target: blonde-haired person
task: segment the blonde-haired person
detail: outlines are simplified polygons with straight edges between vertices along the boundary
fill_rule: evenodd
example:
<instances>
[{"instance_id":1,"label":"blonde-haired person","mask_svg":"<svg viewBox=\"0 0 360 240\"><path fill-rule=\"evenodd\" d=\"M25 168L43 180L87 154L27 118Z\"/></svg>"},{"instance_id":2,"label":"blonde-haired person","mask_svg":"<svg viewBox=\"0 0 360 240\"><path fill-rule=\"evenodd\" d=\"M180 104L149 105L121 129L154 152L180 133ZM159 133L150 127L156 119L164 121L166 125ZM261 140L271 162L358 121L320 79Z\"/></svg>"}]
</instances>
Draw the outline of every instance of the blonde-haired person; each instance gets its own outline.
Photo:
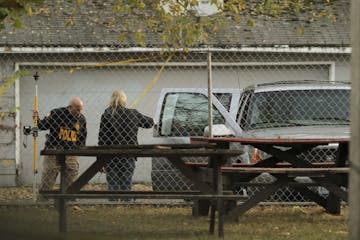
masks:
<instances>
[{"instance_id":1,"label":"blonde-haired person","mask_svg":"<svg viewBox=\"0 0 360 240\"><path fill-rule=\"evenodd\" d=\"M124 107L126 107L127 101L127 97L125 93L121 90L118 90L114 91L111 97L109 106L113 107L113 111L115 111L119 106Z\"/></svg>"},{"instance_id":2,"label":"blonde-haired person","mask_svg":"<svg viewBox=\"0 0 360 240\"><path fill-rule=\"evenodd\" d=\"M98 142L99 145L115 145L138 144L137 136L139 128L150 128L155 124L152 118L142 114L135 109L126 108L127 100L126 94L121 90L117 90L112 93L109 105L105 110L101 117L100 127L99 131ZM136 158L132 157L123 158L115 157L105 166L106 178L109 191L127 191L131 190L132 184L132 178L135 167Z\"/></svg>"}]
</instances>

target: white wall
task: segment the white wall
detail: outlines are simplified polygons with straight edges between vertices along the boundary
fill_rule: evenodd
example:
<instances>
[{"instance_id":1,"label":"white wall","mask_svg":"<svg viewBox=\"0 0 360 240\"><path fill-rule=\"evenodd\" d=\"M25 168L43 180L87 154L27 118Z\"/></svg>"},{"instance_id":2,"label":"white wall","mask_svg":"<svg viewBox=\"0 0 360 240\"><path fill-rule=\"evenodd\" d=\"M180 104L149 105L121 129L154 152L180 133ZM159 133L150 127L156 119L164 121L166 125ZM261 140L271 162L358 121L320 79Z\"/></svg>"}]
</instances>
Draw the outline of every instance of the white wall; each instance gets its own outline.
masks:
<instances>
[{"instance_id":1,"label":"white wall","mask_svg":"<svg viewBox=\"0 0 360 240\"><path fill-rule=\"evenodd\" d=\"M39 109L41 118L53 108L66 106L71 96L80 96L84 102L84 114L87 118L88 134L87 145L97 145L97 140L100 117L108 102L113 90L121 88L127 93L129 105L136 99L141 99L135 107L141 112L153 117L159 94L162 88L176 87L207 88L207 72L205 67L167 67L156 82L155 77L159 67L116 67L100 69L83 68L72 73L67 67L59 66L55 68L51 67L36 67L31 70L36 69L41 74L38 83ZM311 65L297 66L262 66L259 62L259 66L249 66L245 65L228 67L220 66L215 66L213 70L213 88L241 88L254 83L267 82L285 80L316 79L325 80L329 78L329 65L323 65L315 66ZM20 80L21 125L32 125L32 114L35 83L32 77L25 77ZM20 154L21 172L22 181L28 184L32 184L33 176L32 166L33 162L33 139L29 136L27 149L21 146ZM133 181L138 182L151 182L151 159L138 159ZM139 143L152 143L152 129L139 131ZM95 159L89 158L80 158L80 172L84 171ZM44 149L45 133L40 132L38 140L38 149ZM104 182L104 174L99 174L91 181ZM38 156L39 176L41 176L42 164L42 157ZM152 81L155 82L146 94L142 95ZM24 136L21 136L21 141L24 141Z\"/></svg>"}]
</instances>

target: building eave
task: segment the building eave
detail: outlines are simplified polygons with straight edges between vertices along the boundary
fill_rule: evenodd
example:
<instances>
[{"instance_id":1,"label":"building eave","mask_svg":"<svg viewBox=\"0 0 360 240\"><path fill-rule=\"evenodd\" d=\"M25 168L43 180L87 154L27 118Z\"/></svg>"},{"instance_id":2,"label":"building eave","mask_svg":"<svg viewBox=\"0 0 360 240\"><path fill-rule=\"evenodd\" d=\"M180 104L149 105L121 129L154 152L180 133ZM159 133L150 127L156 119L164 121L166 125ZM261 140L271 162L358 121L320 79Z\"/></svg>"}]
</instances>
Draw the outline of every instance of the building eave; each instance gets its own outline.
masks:
<instances>
[{"instance_id":1,"label":"building eave","mask_svg":"<svg viewBox=\"0 0 360 240\"><path fill-rule=\"evenodd\" d=\"M133 47L125 48L103 47L11 47L8 46L4 47L0 47L0 54L27 54L31 53L35 54L58 53L113 53L120 52L118 53L133 52L163 52L165 48L159 48ZM186 51L199 52L205 52L209 51L214 52L257 52L280 53L316 53L347 54L351 54L351 47L320 47L318 46L314 47L310 46L302 47L291 47L284 45L280 46L268 47L236 47L230 48L210 47L190 48ZM177 52L184 51L184 49L169 49L172 51Z\"/></svg>"}]
</instances>

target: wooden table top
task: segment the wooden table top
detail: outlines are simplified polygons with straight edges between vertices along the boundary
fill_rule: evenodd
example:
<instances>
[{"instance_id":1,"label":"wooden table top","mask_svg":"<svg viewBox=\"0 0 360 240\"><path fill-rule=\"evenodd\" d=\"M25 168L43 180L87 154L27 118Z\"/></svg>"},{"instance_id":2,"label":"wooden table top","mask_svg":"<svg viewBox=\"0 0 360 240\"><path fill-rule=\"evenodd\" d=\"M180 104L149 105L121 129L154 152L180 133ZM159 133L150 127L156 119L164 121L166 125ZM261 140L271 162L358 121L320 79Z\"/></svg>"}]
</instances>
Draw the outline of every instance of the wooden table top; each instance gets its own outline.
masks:
<instances>
[{"instance_id":1,"label":"wooden table top","mask_svg":"<svg viewBox=\"0 0 360 240\"><path fill-rule=\"evenodd\" d=\"M246 144L278 144L282 145L291 144L319 144L340 143L349 143L351 139L347 138L316 138L314 139L308 138L255 138L230 137L192 137L190 141L194 144L199 143L225 143L236 142Z\"/></svg>"}]
</instances>

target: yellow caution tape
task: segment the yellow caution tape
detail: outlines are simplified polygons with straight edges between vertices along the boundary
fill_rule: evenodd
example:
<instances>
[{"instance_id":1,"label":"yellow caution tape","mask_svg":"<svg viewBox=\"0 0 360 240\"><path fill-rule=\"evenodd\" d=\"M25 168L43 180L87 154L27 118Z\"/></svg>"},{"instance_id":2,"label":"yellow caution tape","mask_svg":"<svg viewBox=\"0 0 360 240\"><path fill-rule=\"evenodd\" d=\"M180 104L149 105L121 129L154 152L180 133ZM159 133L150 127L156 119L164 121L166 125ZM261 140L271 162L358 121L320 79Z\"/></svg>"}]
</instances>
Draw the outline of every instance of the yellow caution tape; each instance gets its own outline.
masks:
<instances>
[{"instance_id":1,"label":"yellow caution tape","mask_svg":"<svg viewBox=\"0 0 360 240\"><path fill-rule=\"evenodd\" d=\"M171 53L166 61L159 70L153 79L145 89L140 95L140 96L135 99L130 105L129 108L134 108L137 103L145 96L156 82L157 82L165 67L171 59L172 58L172 54Z\"/></svg>"},{"instance_id":2,"label":"yellow caution tape","mask_svg":"<svg viewBox=\"0 0 360 240\"><path fill-rule=\"evenodd\" d=\"M4 166L11 166L15 165L15 161L14 160L2 159L4 160L0 160L1 165Z\"/></svg>"},{"instance_id":3,"label":"yellow caution tape","mask_svg":"<svg viewBox=\"0 0 360 240\"><path fill-rule=\"evenodd\" d=\"M101 67L110 66L115 66L128 63L139 62L147 60L155 59L161 57L161 55L157 55L159 56L148 57L133 59L129 59L121 61L113 62L106 62L98 63L92 66L80 66L74 67L69 70L70 74L72 74L76 71L89 68Z\"/></svg>"}]
</instances>

